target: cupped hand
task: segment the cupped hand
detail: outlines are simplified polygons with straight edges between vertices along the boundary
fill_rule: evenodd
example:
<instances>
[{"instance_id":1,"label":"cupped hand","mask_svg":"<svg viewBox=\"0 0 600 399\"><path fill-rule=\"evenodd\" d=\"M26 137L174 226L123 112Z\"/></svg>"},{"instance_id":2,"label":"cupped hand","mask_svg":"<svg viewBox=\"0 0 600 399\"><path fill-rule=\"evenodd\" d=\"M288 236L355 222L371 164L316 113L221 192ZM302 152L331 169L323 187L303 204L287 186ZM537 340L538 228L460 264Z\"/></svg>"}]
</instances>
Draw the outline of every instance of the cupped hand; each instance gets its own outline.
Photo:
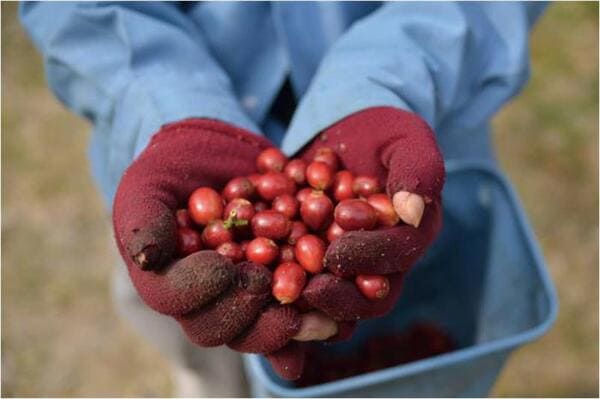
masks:
<instances>
[{"instance_id":1,"label":"cupped hand","mask_svg":"<svg viewBox=\"0 0 600 399\"><path fill-rule=\"evenodd\" d=\"M304 358L302 346L294 342L327 338L337 333L337 324L319 312L302 315L292 306L274 303L271 296L271 272L264 266L249 262L235 264L215 251L203 250L180 259L176 258L176 228L175 213L177 209L186 207L188 198L197 187L206 186L221 189L232 178L256 173L255 161L259 153L272 145L266 139L243 130L218 121L199 119L190 119L164 126L122 176L113 204L113 222L116 241L133 283L142 299L157 312L174 317L180 324L191 341L198 345L206 347L226 344L237 351L267 354L274 367L285 378L297 378L301 372Z\"/></svg>"},{"instance_id":2,"label":"cupped hand","mask_svg":"<svg viewBox=\"0 0 600 399\"><path fill-rule=\"evenodd\" d=\"M399 297L405 274L425 252L440 231L442 220L441 196L445 175L443 160L432 131L425 121L413 113L389 107L375 107L354 114L324 130L302 154L308 162L321 147L330 147L339 157L343 167L357 176L375 176L392 199L394 208L401 221L393 227L347 232L330 244L325 256L325 264L331 273L316 276L309 282L302 295L307 302L336 321L360 320L381 316L390 311ZM356 287L352 278L358 275L386 275L390 283L390 293L384 300L368 300Z\"/></svg>"}]
</instances>

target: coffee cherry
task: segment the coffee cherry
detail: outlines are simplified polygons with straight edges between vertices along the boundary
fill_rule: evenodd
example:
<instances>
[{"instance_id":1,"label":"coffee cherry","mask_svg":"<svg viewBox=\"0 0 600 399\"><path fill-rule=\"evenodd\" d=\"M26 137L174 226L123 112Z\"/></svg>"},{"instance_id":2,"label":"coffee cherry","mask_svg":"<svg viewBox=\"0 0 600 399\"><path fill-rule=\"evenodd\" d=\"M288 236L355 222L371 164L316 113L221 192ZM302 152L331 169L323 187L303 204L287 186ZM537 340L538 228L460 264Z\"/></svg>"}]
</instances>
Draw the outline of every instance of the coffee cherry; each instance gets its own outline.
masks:
<instances>
[{"instance_id":1,"label":"coffee cherry","mask_svg":"<svg viewBox=\"0 0 600 399\"><path fill-rule=\"evenodd\" d=\"M360 196L367 197L373 194L377 193L381 191L381 187L378 180L376 178L369 176L357 176L354 180L353 187L353 191Z\"/></svg>"},{"instance_id":2,"label":"coffee cherry","mask_svg":"<svg viewBox=\"0 0 600 399\"><path fill-rule=\"evenodd\" d=\"M296 193L296 198L301 204L314 190L311 188L303 188Z\"/></svg>"},{"instance_id":3,"label":"coffee cherry","mask_svg":"<svg viewBox=\"0 0 600 399\"><path fill-rule=\"evenodd\" d=\"M232 225L237 226L248 225L255 213L254 207L251 202L245 199L241 198L237 198L229 202L225 208L223 217L226 221L230 221Z\"/></svg>"},{"instance_id":4,"label":"coffee cherry","mask_svg":"<svg viewBox=\"0 0 600 399\"><path fill-rule=\"evenodd\" d=\"M304 160L300 159L293 159L285 166L284 170L284 174L298 185L304 185L306 182L305 170L306 171L307 164Z\"/></svg>"},{"instance_id":5,"label":"coffee cherry","mask_svg":"<svg viewBox=\"0 0 600 399\"><path fill-rule=\"evenodd\" d=\"M242 252L244 255L245 256L248 244L249 244L250 240L242 240L240 243L240 248Z\"/></svg>"},{"instance_id":6,"label":"coffee cherry","mask_svg":"<svg viewBox=\"0 0 600 399\"><path fill-rule=\"evenodd\" d=\"M331 243L332 242L336 239L343 235L346 231L340 227L337 223L333 222L329 227L327 230L326 235L327 240Z\"/></svg>"},{"instance_id":7,"label":"coffee cherry","mask_svg":"<svg viewBox=\"0 0 600 399\"><path fill-rule=\"evenodd\" d=\"M358 230L370 230L374 228L377 222L377 214L374 208L365 201L358 199L350 199L341 201L335 208L334 215L335 222L343 229L347 231Z\"/></svg>"},{"instance_id":8,"label":"coffee cherry","mask_svg":"<svg viewBox=\"0 0 600 399\"><path fill-rule=\"evenodd\" d=\"M284 194L275 198L272 202L271 209L281 213L289 219L293 219L295 217L299 207L299 203L297 199L292 195L288 194Z\"/></svg>"},{"instance_id":9,"label":"coffee cherry","mask_svg":"<svg viewBox=\"0 0 600 399\"><path fill-rule=\"evenodd\" d=\"M213 220L218 219L223 215L223 202L221 196L213 189L206 187L201 187L193 192L189 199L188 206L190 215L193 221L200 225L206 225Z\"/></svg>"},{"instance_id":10,"label":"coffee cherry","mask_svg":"<svg viewBox=\"0 0 600 399\"><path fill-rule=\"evenodd\" d=\"M312 229L316 231L326 228L332 220L333 210L334 209L333 204L329 197L322 192L318 191L313 191L301 204L300 209L300 213L305 224Z\"/></svg>"},{"instance_id":11,"label":"coffee cherry","mask_svg":"<svg viewBox=\"0 0 600 399\"><path fill-rule=\"evenodd\" d=\"M244 258L244 254L239 244L232 242L227 242L220 245L216 248L216 252L232 260L232 262L237 263L241 262Z\"/></svg>"},{"instance_id":12,"label":"coffee cherry","mask_svg":"<svg viewBox=\"0 0 600 399\"><path fill-rule=\"evenodd\" d=\"M371 195L367 198L367 202L375 209L378 217L378 224L382 226L390 227L396 225L400 219L393 206L392 200L385 194L381 193Z\"/></svg>"},{"instance_id":13,"label":"coffee cherry","mask_svg":"<svg viewBox=\"0 0 600 399\"><path fill-rule=\"evenodd\" d=\"M226 242L233 241L233 234L231 230L226 228L224 224L223 220L218 219L209 223L204 229L202 233L202 240L205 246L212 249L216 248L220 245Z\"/></svg>"},{"instance_id":14,"label":"coffee cherry","mask_svg":"<svg viewBox=\"0 0 600 399\"><path fill-rule=\"evenodd\" d=\"M177 253L180 257L184 257L198 251L202 249L201 240L201 235L196 231L192 229L185 227L180 227L177 229L176 244Z\"/></svg>"},{"instance_id":15,"label":"coffee cherry","mask_svg":"<svg viewBox=\"0 0 600 399\"><path fill-rule=\"evenodd\" d=\"M336 171L338 168L338 159L337 155L331 148L327 147L320 147L316 152L314 158L313 156L313 161L322 162L326 164L330 167L332 171Z\"/></svg>"},{"instance_id":16,"label":"coffee cherry","mask_svg":"<svg viewBox=\"0 0 600 399\"><path fill-rule=\"evenodd\" d=\"M306 274L303 268L295 262L286 262L277 266L273 273L272 292L273 296L282 304L288 304L294 302L300 295L306 283Z\"/></svg>"},{"instance_id":17,"label":"coffee cherry","mask_svg":"<svg viewBox=\"0 0 600 399\"><path fill-rule=\"evenodd\" d=\"M283 214L273 210L267 210L255 214L251 221L252 232L257 237L264 237L276 240L282 239L287 237L290 231L291 223Z\"/></svg>"},{"instance_id":18,"label":"coffee cherry","mask_svg":"<svg viewBox=\"0 0 600 399\"><path fill-rule=\"evenodd\" d=\"M294 246L289 244L285 244L280 246L279 253L279 263L290 262L295 262Z\"/></svg>"},{"instance_id":19,"label":"coffee cherry","mask_svg":"<svg viewBox=\"0 0 600 399\"><path fill-rule=\"evenodd\" d=\"M319 238L317 236L308 234L298 239L295 249L295 257L302 267L307 271L314 274L322 272L323 267L323 259L326 249L325 243Z\"/></svg>"},{"instance_id":20,"label":"coffee cherry","mask_svg":"<svg viewBox=\"0 0 600 399\"><path fill-rule=\"evenodd\" d=\"M347 199L355 198L356 196L353 190L354 177L352 173L346 170L343 170L336 173L332 187L333 196L337 201L341 201Z\"/></svg>"},{"instance_id":21,"label":"coffee cherry","mask_svg":"<svg viewBox=\"0 0 600 399\"><path fill-rule=\"evenodd\" d=\"M251 199L255 193L255 188L252 182L248 178L244 177L236 177L228 182L223 191L223 196L227 202L237 198Z\"/></svg>"},{"instance_id":22,"label":"coffee cherry","mask_svg":"<svg viewBox=\"0 0 600 399\"><path fill-rule=\"evenodd\" d=\"M180 209L176 211L176 223L178 227L194 228L194 224L191 218L187 209Z\"/></svg>"},{"instance_id":23,"label":"coffee cherry","mask_svg":"<svg viewBox=\"0 0 600 399\"><path fill-rule=\"evenodd\" d=\"M258 193L264 200L271 201L276 197L283 194L288 194L293 195L295 192L295 186L294 182L282 173L269 172L263 175L262 175L258 182L257 189Z\"/></svg>"},{"instance_id":24,"label":"coffee cherry","mask_svg":"<svg viewBox=\"0 0 600 399\"><path fill-rule=\"evenodd\" d=\"M283 153L279 150L273 147L265 150L261 152L257 158L256 163L257 168L261 173L272 172L282 172L287 161L287 159Z\"/></svg>"},{"instance_id":25,"label":"coffee cherry","mask_svg":"<svg viewBox=\"0 0 600 399\"><path fill-rule=\"evenodd\" d=\"M216 252L232 260L233 263L237 263L241 262L244 258L244 253L241 248L240 245L234 242L226 242L216 247Z\"/></svg>"},{"instance_id":26,"label":"coffee cherry","mask_svg":"<svg viewBox=\"0 0 600 399\"><path fill-rule=\"evenodd\" d=\"M254 207L255 213L261 212L268 209L268 207L269 207L267 203L263 201L258 201L254 203Z\"/></svg>"},{"instance_id":27,"label":"coffee cherry","mask_svg":"<svg viewBox=\"0 0 600 399\"><path fill-rule=\"evenodd\" d=\"M300 221L293 221L291 225L290 233L287 240L289 244L294 245L295 245L298 239L303 236L307 234L308 234L308 229L306 225L302 222Z\"/></svg>"},{"instance_id":28,"label":"coffee cherry","mask_svg":"<svg viewBox=\"0 0 600 399\"><path fill-rule=\"evenodd\" d=\"M258 237L248 243L245 252L247 260L255 263L264 265L268 265L274 262L278 256L279 251L278 247L275 242L270 239L263 237Z\"/></svg>"},{"instance_id":29,"label":"coffee cherry","mask_svg":"<svg viewBox=\"0 0 600 399\"><path fill-rule=\"evenodd\" d=\"M333 182L334 176L334 172L330 166L322 162L312 162L307 166L306 173L306 178L309 184L314 188L318 190L325 190L330 187Z\"/></svg>"},{"instance_id":30,"label":"coffee cherry","mask_svg":"<svg viewBox=\"0 0 600 399\"><path fill-rule=\"evenodd\" d=\"M367 298L371 300L380 300L386 298L389 293L390 287L389 281L386 277L379 275L358 275L355 279L355 283L361 293Z\"/></svg>"},{"instance_id":31,"label":"coffee cherry","mask_svg":"<svg viewBox=\"0 0 600 399\"><path fill-rule=\"evenodd\" d=\"M259 180L261 176L261 175L257 173L249 175L248 174L247 178L252 184L255 189L256 189Z\"/></svg>"}]
</instances>

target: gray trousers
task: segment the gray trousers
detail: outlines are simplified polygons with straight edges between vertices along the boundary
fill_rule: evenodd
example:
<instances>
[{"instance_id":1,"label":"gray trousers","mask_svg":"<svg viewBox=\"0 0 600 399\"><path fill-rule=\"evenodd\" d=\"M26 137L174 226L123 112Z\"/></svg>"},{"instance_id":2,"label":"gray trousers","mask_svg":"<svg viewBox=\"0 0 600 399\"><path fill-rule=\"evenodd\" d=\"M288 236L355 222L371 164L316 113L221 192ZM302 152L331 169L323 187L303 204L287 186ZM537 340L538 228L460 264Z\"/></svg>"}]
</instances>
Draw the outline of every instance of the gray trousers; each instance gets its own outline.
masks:
<instances>
[{"instance_id":1,"label":"gray trousers","mask_svg":"<svg viewBox=\"0 0 600 399\"><path fill-rule=\"evenodd\" d=\"M241 355L224 346L213 348L202 348L190 343L177 322L171 318L160 314L147 307L139 297L129 278L126 268L119 259L114 275L112 288L115 305L121 316L149 343L158 349L171 365L173 384L175 388L173 395L178 397L225 396L248 396L248 389L243 371Z\"/></svg>"}]
</instances>

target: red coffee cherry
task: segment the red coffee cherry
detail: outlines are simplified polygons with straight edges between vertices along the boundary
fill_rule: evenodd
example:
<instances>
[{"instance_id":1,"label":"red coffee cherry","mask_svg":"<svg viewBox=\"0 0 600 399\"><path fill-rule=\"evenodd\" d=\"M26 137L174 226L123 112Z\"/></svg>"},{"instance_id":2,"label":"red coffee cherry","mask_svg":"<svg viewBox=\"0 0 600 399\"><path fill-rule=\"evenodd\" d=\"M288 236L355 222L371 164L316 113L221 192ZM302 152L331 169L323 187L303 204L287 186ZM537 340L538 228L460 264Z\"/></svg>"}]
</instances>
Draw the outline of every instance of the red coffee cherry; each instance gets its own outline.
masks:
<instances>
[{"instance_id":1,"label":"red coffee cherry","mask_svg":"<svg viewBox=\"0 0 600 399\"><path fill-rule=\"evenodd\" d=\"M207 187L201 187L194 191L189 198L188 209L191 217L194 222L200 225L206 225L213 220L218 219L223 215L223 201L219 193L212 189Z\"/></svg>"},{"instance_id":2,"label":"red coffee cherry","mask_svg":"<svg viewBox=\"0 0 600 399\"><path fill-rule=\"evenodd\" d=\"M334 178L334 173L331 167L325 163L321 162L313 162L308 165L306 172L306 178L309 184L314 188L318 190L325 190L329 188L333 182Z\"/></svg>"},{"instance_id":3,"label":"red coffee cherry","mask_svg":"<svg viewBox=\"0 0 600 399\"><path fill-rule=\"evenodd\" d=\"M393 206L392 200L385 194L381 193L373 194L367 198L367 202L375 209L378 217L378 224L382 226L390 227L396 225L400 219Z\"/></svg>"},{"instance_id":4,"label":"red coffee cherry","mask_svg":"<svg viewBox=\"0 0 600 399\"><path fill-rule=\"evenodd\" d=\"M244 253L242 250L240 245L234 242L226 242L216 247L216 252L230 259L235 263L241 262L244 258Z\"/></svg>"},{"instance_id":5,"label":"red coffee cherry","mask_svg":"<svg viewBox=\"0 0 600 399\"><path fill-rule=\"evenodd\" d=\"M313 156L313 161L322 162L328 165L334 173L338 168L338 159L337 155L331 148L327 147L320 147L316 152L314 158Z\"/></svg>"},{"instance_id":6,"label":"red coffee cherry","mask_svg":"<svg viewBox=\"0 0 600 399\"><path fill-rule=\"evenodd\" d=\"M295 196L288 194L284 194L275 198L272 202L271 209L281 213L289 219L293 219L298 211L299 203Z\"/></svg>"},{"instance_id":7,"label":"red coffee cherry","mask_svg":"<svg viewBox=\"0 0 600 399\"><path fill-rule=\"evenodd\" d=\"M250 240L242 240L240 243L240 248L242 252L244 255L245 256L248 244L249 244Z\"/></svg>"},{"instance_id":8,"label":"red coffee cherry","mask_svg":"<svg viewBox=\"0 0 600 399\"><path fill-rule=\"evenodd\" d=\"M329 227L327 230L326 235L327 240L331 243L332 242L336 239L343 235L346 231L340 227L337 223L333 222Z\"/></svg>"},{"instance_id":9,"label":"red coffee cherry","mask_svg":"<svg viewBox=\"0 0 600 399\"><path fill-rule=\"evenodd\" d=\"M358 275L355 279L355 283L361 293L367 298L371 300L380 300L385 298L388 296L390 288L389 280L385 277L380 275Z\"/></svg>"},{"instance_id":10,"label":"red coffee cherry","mask_svg":"<svg viewBox=\"0 0 600 399\"><path fill-rule=\"evenodd\" d=\"M255 214L251 221L252 232L257 237L264 237L276 240L282 239L287 237L290 231L291 223L283 214L273 210L267 210Z\"/></svg>"},{"instance_id":11,"label":"red coffee cherry","mask_svg":"<svg viewBox=\"0 0 600 399\"><path fill-rule=\"evenodd\" d=\"M279 263L290 262L295 262L294 246L289 244L284 244L280 246L279 253Z\"/></svg>"},{"instance_id":12,"label":"red coffee cherry","mask_svg":"<svg viewBox=\"0 0 600 399\"><path fill-rule=\"evenodd\" d=\"M288 194L293 195L295 192L295 186L294 182L282 173L270 172L262 175L258 182L257 189L260 196L265 200L270 201L279 195Z\"/></svg>"},{"instance_id":13,"label":"red coffee cherry","mask_svg":"<svg viewBox=\"0 0 600 399\"><path fill-rule=\"evenodd\" d=\"M178 227L194 228L194 224L191 218L187 209L180 209L176 211L176 222Z\"/></svg>"},{"instance_id":14,"label":"red coffee cherry","mask_svg":"<svg viewBox=\"0 0 600 399\"><path fill-rule=\"evenodd\" d=\"M287 240L289 244L294 245L295 245L298 239L303 236L307 234L308 234L308 229L306 225L302 222L300 221L293 221L291 225L290 233Z\"/></svg>"},{"instance_id":15,"label":"red coffee cherry","mask_svg":"<svg viewBox=\"0 0 600 399\"><path fill-rule=\"evenodd\" d=\"M357 176L354 180L353 187L353 191L360 196L367 197L373 194L377 193L381 191L381 187L378 180L376 178L369 176Z\"/></svg>"},{"instance_id":16,"label":"red coffee cherry","mask_svg":"<svg viewBox=\"0 0 600 399\"><path fill-rule=\"evenodd\" d=\"M312 188L306 187L308 188L303 188L296 193L296 199L301 203L314 191Z\"/></svg>"},{"instance_id":17,"label":"red coffee cherry","mask_svg":"<svg viewBox=\"0 0 600 399\"><path fill-rule=\"evenodd\" d=\"M323 259L326 249L326 245L321 239L314 235L309 234L299 238L295 247L295 257L302 267L307 271L314 274L319 273L323 270Z\"/></svg>"},{"instance_id":18,"label":"red coffee cherry","mask_svg":"<svg viewBox=\"0 0 600 399\"><path fill-rule=\"evenodd\" d=\"M268 265L274 262L278 256L279 251L278 247L275 242L270 239L263 237L258 237L248 243L246 249L246 256L247 260L255 263L264 265Z\"/></svg>"},{"instance_id":19,"label":"red coffee cherry","mask_svg":"<svg viewBox=\"0 0 600 399\"><path fill-rule=\"evenodd\" d=\"M237 198L229 202L225 208L223 216L224 220L230 220L234 225L240 221L246 221L248 224L256 212L252 203L246 199L241 198Z\"/></svg>"},{"instance_id":20,"label":"red coffee cherry","mask_svg":"<svg viewBox=\"0 0 600 399\"><path fill-rule=\"evenodd\" d=\"M269 207L267 203L263 201L258 201L254 203L254 207L255 213L261 212L268 209L268 207Z\"/></svg>"},{"instance_id":21,"label":"red coffee cherry","mask_svg":"<svg viewBox=\"0 0 600 399\"><path fill-rule=\"evenodd\" d=\"M347 231L358 230L370 230L374 228L378 220L376 210L365 201L358 199L349 199L340 202L335 208L334 215L335 222L343 229Z\"/></svg>"},{"instance_id":22,"label":"red coffee cherry","mask_svg":"<svg viewBox=\"0 0 600 399\"><path fill-rule=\"evenodd\" d=\"M255 193L255 188L252 182L246 177L236 177L228 182L223 191L223 196L227 202L237 198L251 199Z\"/></svg>"},{"instance_id":23,"label":"red coffee cherry","mask_svg":"<svg viewBox=\"0 0 600 399\"><path fill-rule=\"evenodd\" d=\"M284 174L298 185L304 185L306 182L306 177L305 173L307 164L304 160L300 159L293 159L285 166L284 170Z\"/></svg>"},{"instance_id":24,"label":"red coffee cherry","mask_svg":"<svg viewBox=\"0 0 600 399\"><path fill-rule=\"evenodd\" d=\"M259 178L260 180L261 175L257 173L247 176L247 179L251 182L255 189L258 184Z\"/></svg>"},{"instance_id":25,"label":"red coffee cherry","mask_svg":"<svg viewBox=\"0 0 600 399\"><path fill-rule=\"evenodd\" d=\"M256 163L257 168L261 173L272 172L282 172L287 161L286 157L281 151L276 148L272 147L265 150L261 152L257 158Z\"/></svg>"},{"instance_id":26,"label":"red coffee cherry","mask_svg":"<svg viewBox=\"0 0 600 399\"><path fill-rule=\"evenodd\" d=\"M273 273L272 288L272 295L282 304L288 304L293 302L298 299L306 283L306 274L303 268L295 262L286 262L277 266Z\"/></svg>"},{"instance_id":27,"label":"red coffee cherry","mask_svg":"<svg viewBox=\"0 0 600 399\"><path fill-rule=\"evenodd\" d=\"M319 191L313 191L301 204L300 209L300 213L305 224L312 229L316 231L326 228L332 220L334 206L332 202L327 195Z\"/></svg>"},{"instance_id":28,"label":"red coffee cherry","mask_svg":"<svg viewBox=\"0 0 600 399\"><path fill-rule=\"evenodd\" d=\"M205 246L212 249L216 248L220 245L226 242L233 241L233 234L231 230L226 228L224 222L220 218L209 223L204 229L202 233L202 240Z\"/></svg>"},{"instance_id":29,"label":"red coffee cherry","mask_svg":"<svg viewBox=\"0 0 600 399\"><path fill-rule=\"evenodd\" d=\"M185 227L180 227L177 229L176 244L177 253L180 257L184 257L198 251L202 249L201 240L201 235L196 231L192 229Z\"/></svg>"},{"instance_id":30,"label":"red coffee cherry","mask_svg":"<svg viewBox=\"0 0 600 399\"><path fill-rule=\"evenodd\" d=\"M332 189L335 200L340 201L347 199L355 198L356 196L353 190L354 179L354 175L350 172L346 170L343 170L336 173L333 184Z\"/></svg>"}]
</instances>

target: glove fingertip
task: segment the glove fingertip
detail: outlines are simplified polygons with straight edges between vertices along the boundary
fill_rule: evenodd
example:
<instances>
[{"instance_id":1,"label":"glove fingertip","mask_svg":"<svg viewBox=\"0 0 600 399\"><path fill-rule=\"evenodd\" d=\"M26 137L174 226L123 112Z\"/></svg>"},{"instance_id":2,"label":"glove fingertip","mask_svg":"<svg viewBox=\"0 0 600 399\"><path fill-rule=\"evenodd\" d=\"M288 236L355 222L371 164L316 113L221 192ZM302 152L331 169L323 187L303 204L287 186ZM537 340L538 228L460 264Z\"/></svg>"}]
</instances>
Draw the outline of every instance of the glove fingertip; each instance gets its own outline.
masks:
<instances>
[{"instance_id":1,"label":"glove fingertip","mask_svg":"<svg viewBox=\"0 0 600 399\"><path fill-rule=\"evenodd\" d=\"M121 206L115 207L114 218L115 234L120 251L124 258L131 264L143 270L158 270L171 261L176 245L176 224L172 212L162 203L150 201L146 204L142 204L144 212L138 211L136 207L125 204L121 200Z\"/></svg>"},{"instance_id":2,"label":"glove fingertip","mask_svg":"<svg viewBox=\"0 0 600 399\"><path fill-rule=\"evenodd\" d=\"M382 316L389 312L394 306L400 296L402 285L403 276L400 272L388 276L390 283L390 292L386 298L378 300L370 300L361 294L353 282L328 274L323 274L313 277L308 285L302 294L311 305L320 310L336 321L354 321Z\"/></svg>"},{"instance_id":3,"label":"glove fingertip","mask_svg":"<svg viewBox=\"0 0 600 399\"><path fill-rule=\"evenodd\" d=\"M405 256L401 256L404 243L400 241L398 227L392 227L384 229L369 231L351 231L338 238L328 250L325 257L325 265L335 276L350 277L359 274L388 274L405 269L408 260Z\"/></svg>"},{"instance_id":4,"label":"glove fingertip","mask_svg":"<svg viewBox=\"0 0 600 399\"><path fill-rule=\"evenodd\" d=\"M269 269L262 265L250 262L243 262L238 265L239 269L238 280L238 285L245 290L254 294L261 294L266 292L270 292L272 276L272 274Z\"/></svg>"},{"instance_id":5,"label":"glove fingertip","mask_svg":"<svg viewBox=\"0 0 600 399\"><path fill-rule=\"evenodd\" d=\"M306 352L306 348L305 344L294 341L290 341L286 346L275 352L271 353L266 356L275 372L282 378L286 380L297 380L302 374L304 367Z\"/></svg>"},{"instance_id":6,"label":"glove fingertip","mask_svg":"<svg viewBox=\"0 0 600 399\"><path fill-rule=\"evenodd\" d=\"M234 287L214 302L196 311L176 318L191 341L197 345L207 347L220 346L232 340L253 322L268 300L268 294L252 294L238 287Z\"/></svg>"},{"instance_id":7,"label":"glove fingertip","mask_svg":"<svg viewBox=\"0 0 600 399\"><path fill-rule=\"evenodd\" d=\"M290 306L272 305L262 312L254 324L228 344L230 348L240 352L249 353L269 353L274 352L287 344L292 336L294 336L300 329L302 320L297 310Z\"/></svg>"},{"instance_id":8,"label":"glove fingertip","mask_svg":"<svg viewBox=\"0 0 600 399\"><path fill-rule=\"evenodd\" d=\"M210 302L227 289L235 279L235 269L232 262L214 251L199 251L180 260L157 272L152 272L143 271L134 266L128 267L133 282L143 300L152 308L161 313L173 316L187 313Z\"/></svg>"},{"instance_id":9,"label":"glove fingertip","mask_svg":"<svg viewBox=\"0 0 600 399\"><path fill-rule=\"evenodd\" d=\"M238 265L239 269L236 277L237 281L227 291L205 306L187 314L176 317L191 341L200 346L217 346L225 344L231 341L255 321L261 311L269 301L270 293L271 272L264 266L246 262Z\"/></svg>"}]
</instances>

